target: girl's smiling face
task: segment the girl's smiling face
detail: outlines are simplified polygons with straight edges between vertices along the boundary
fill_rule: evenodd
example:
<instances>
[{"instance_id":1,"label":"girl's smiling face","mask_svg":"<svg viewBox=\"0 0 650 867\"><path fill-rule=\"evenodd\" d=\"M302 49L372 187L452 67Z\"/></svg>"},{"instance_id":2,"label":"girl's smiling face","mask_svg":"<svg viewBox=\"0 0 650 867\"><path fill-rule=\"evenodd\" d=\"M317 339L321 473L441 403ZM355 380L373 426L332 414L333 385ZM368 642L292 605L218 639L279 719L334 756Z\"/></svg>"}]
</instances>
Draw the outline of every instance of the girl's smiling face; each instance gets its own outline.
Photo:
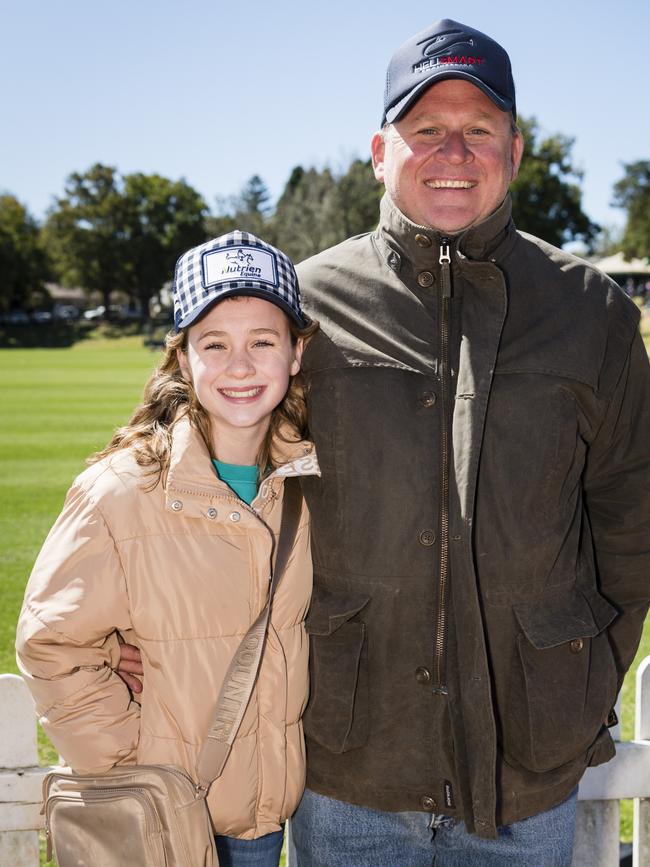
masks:
<instances>
[{"instance_id":1,"label":"girl's smiling face","mask_svg":"<svg viewBox=\"0 0 650 867\"><path fill-rule=\"evenodd\" d=\"M217 303L196 323L189 327L186 351L177 350L179 363L184 377L192 382L199 402L210 417L214 452L218 460L239 464L253 464L268 429L273 411L285 396L291 377L299 372L303 340L292 341L288 318L280 308L271 302L254 297L238 296Z\"/></svg>"}]
</instances>

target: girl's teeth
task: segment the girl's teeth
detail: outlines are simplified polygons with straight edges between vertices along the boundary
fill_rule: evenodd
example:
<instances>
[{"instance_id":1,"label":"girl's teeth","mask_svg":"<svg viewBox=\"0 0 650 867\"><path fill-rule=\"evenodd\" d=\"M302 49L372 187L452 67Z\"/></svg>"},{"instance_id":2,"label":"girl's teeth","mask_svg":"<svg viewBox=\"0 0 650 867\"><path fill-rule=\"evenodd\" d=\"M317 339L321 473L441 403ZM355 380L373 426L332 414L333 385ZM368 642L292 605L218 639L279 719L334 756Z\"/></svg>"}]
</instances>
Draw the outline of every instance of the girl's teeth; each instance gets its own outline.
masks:
<instances>
[{"instance_id":1,"label":"girl's teeth","mask_svg":"<svg viewBox=\"0 0 650 867\"><path fill-rule=\"evenodd\" d=\"M230 397L238 398L239 397L249 397L257 395L261 390L260 388L253 388L244 391L240 390L235 391L226 389L221 390L224 395Z\"/></svg>"}]
</instances>

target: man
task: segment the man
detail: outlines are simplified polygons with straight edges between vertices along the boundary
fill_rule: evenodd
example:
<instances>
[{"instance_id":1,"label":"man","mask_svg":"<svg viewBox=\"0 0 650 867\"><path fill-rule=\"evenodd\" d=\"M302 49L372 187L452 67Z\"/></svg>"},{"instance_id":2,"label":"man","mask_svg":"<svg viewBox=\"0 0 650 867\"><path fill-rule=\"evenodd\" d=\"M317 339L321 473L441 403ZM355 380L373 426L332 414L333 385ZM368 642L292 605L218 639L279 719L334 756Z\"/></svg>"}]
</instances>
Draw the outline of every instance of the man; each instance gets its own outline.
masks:
<instances>
[{"instance_id":1,"label":"man","mask_svg":"<svg viewBox=\"0 0 650 867\"><path fill-rule=\"evenodd\" d=\"M307 790L292 824L292 867L471 865L562 867L571 863L577 785L586 767L606 761L615 753L608 729L616 696L638 644L650 596L650 376L635 308L609 280L585 263L515 229L510 218L509 182L515 178L523 152L509 57L491 38L458 22L443 19L408 41L394 55L388 69L382 129L371 141L375 175L386 187L377 232L347 241L303 263L298 271L309 309L322 325L302 360L309 380L310 418L323 478L303 485L312 516L315 584L307 626L311 636L311 697L305 716L308 763Z\"/></svg>"},{"instance_id":2,"label":"man","mask_svg":"<svg viewBox=\"0 0 650 867\"><path fill-rule=\"evenodd\" d=\"M405 42L389 63L381 131L371 140L375 176L386 185L378 230L325 251L298 267L301 285L321 329L304 357L310 388L310 422L323 477L303 486L312 515L315 586L307 627L311 635L311 698L305 717L308 763L307 792L292 824L298 865L409 865L500 865L570 865L577 785L586 767L608 760L614 751L607 727L618 690L638 644L650 594L650 378L636 310L609 280L585 263L513 229L508 184L515 178L523 152L509 58L504 49L480 32L445 19Z\"/></svg>"}]
</instances>

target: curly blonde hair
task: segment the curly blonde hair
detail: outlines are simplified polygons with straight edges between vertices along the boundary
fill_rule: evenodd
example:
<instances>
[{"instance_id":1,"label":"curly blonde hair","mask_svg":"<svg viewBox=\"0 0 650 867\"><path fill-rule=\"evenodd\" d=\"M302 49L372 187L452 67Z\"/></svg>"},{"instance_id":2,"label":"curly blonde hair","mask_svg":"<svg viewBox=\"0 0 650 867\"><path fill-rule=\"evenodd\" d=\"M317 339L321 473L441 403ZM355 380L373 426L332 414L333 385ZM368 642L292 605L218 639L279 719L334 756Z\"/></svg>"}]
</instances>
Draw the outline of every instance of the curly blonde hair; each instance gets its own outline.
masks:
<instances>
[{"instance_id":1,"label":"curly blonde hair","mask_svg":"<svg viewBox=\"0 0 650 867\"><path fill-rule=\"evenodd\" d=\"M192 383L184 379L178 359L177 350L187 352L188 335L186 329L179 332L168 332L165 341L164 356L145 385L142 403L136 408L127 424L117 429L109 443L100 451L90 457L87 463L94 463L122 449L131 449L138 464L153 474L152 489L159 483L169 464L173 424L180 416L187 416L204 441L211 458L215 457L212 444L210 416L199 402ZM308 436L307 416L303 378L299 373L291 378L288 390L280 404L273 410L268 431L257 455L256 461L261 474L268 466L275 467L271 443L277 437L287 442L298 441ZM311 321L301 329L289 319L291 339L294 346L301 337L306 344L318 329L318 322Z\"/></svg>"}]
</instances>

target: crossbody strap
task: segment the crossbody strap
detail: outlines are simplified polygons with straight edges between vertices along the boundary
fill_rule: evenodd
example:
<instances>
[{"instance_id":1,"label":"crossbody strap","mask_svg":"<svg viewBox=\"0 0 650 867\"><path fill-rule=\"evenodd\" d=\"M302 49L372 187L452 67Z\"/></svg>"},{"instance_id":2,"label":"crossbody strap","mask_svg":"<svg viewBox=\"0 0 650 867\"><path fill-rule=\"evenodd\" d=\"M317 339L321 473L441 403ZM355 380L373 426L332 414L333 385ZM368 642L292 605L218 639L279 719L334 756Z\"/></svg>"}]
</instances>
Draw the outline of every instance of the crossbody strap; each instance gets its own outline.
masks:
<instances>
[{"instance_id":1,"label":"crossbody strap","mask_svg":"<svg viewBox=\"0 0 650 867\"><path fill-rule=\"evenodd\" d=\"M258 673L268 628L273 596L285 570L294 544L301 511L302 496L298 479L294 477L287 477L284 482L283 504L281 524L274 567L271 576L267 603L242 640L227 670L218 698L211 727L199 753L196 766L198 786L206 791L212 782L221 774L250 699Z\"/></svg>"}]
</instances>

